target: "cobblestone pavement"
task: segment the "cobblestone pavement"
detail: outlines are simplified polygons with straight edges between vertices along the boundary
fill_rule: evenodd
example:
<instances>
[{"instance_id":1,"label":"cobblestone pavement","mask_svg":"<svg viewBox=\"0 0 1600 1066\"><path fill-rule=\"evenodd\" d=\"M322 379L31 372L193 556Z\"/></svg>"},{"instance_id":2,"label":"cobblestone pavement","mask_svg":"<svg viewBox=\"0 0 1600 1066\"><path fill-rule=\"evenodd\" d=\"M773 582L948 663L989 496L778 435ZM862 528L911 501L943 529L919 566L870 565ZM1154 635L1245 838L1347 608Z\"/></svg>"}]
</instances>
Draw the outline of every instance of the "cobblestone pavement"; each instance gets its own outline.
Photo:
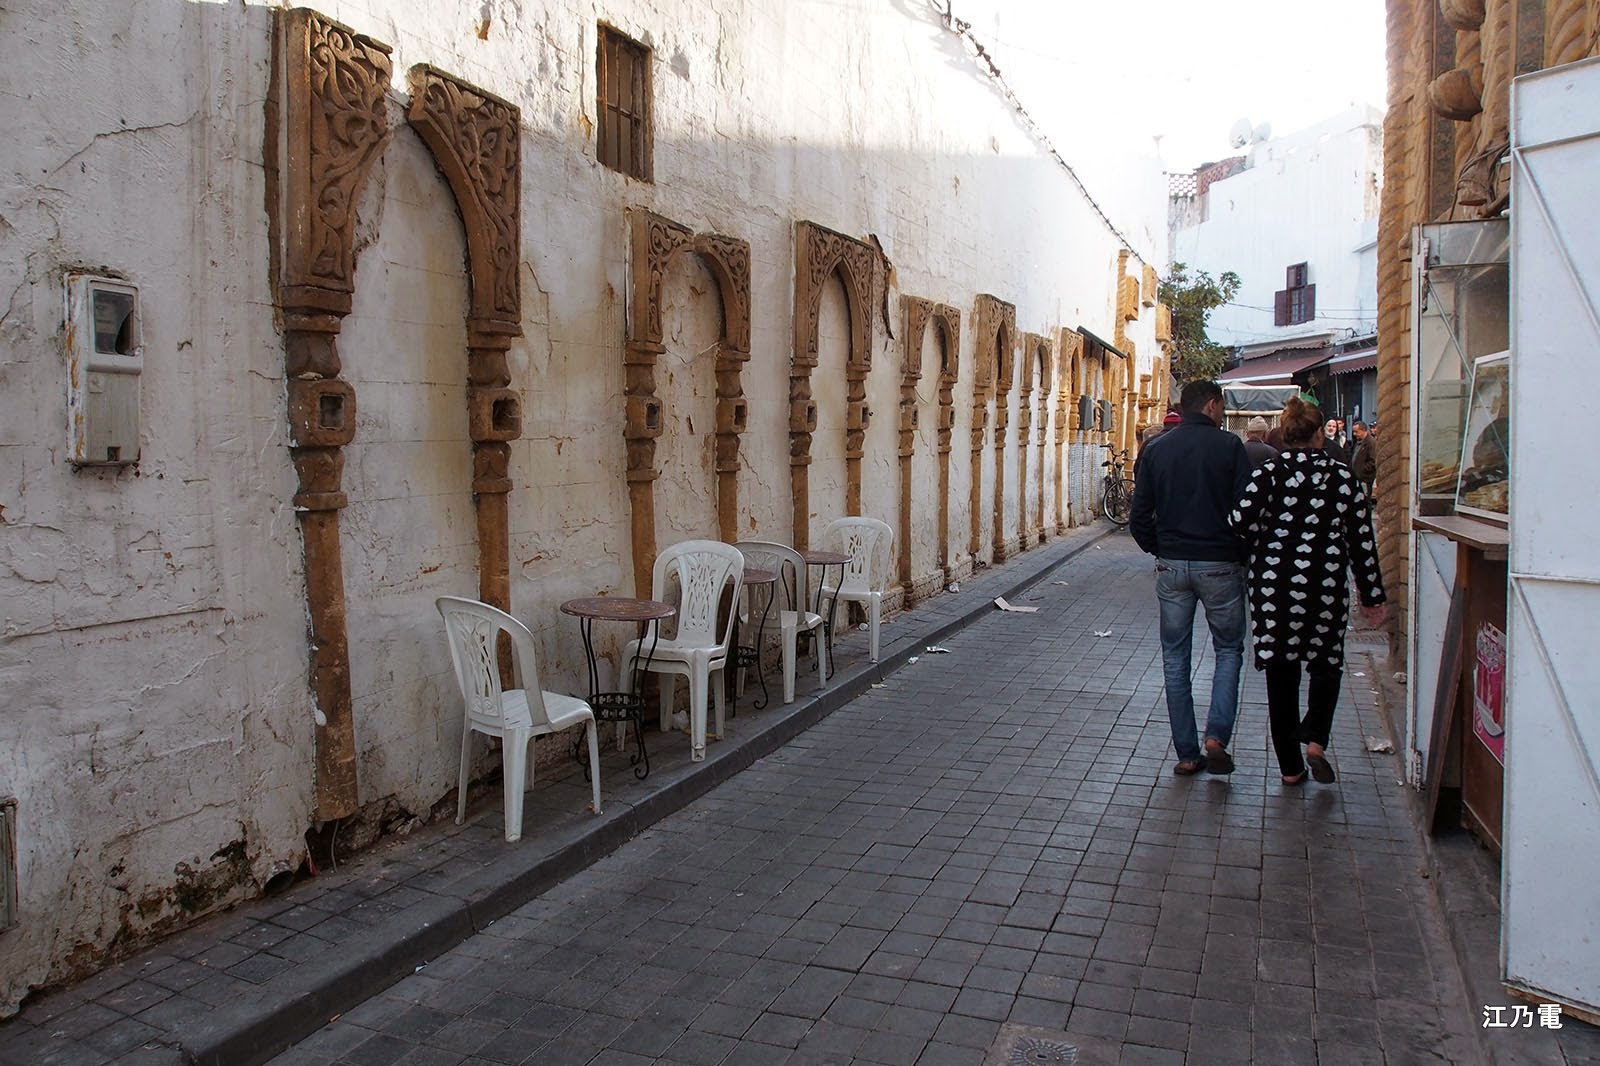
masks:
<instances>
[{"instance_id":1,"label":"cobblestone pavement","mask_svg":"<svg viewBox=\"0 0 1600 1066\"><path fill-rule=\"evenodd\" d=\"M1248 670L1231 778L1173 778L1149 564L1124 536L1092 548L1023 600L1039 613L989 615L775 753L273 1060L276 1066L637 1063L978 1065L1014 1025L1054 1031L1059 1041L1119 1054L1121 1064L1480 1062L1469 1008L1426 882L1395 755L1368 755L1361 736L1385 733L1369 684L1352 665L1330 753L1340 773L1337 785L1282 788L1269 752L1261 677ZM1197 655L1197 690L1209 684L1210 652Z\"/></svg>"}]
</instances>

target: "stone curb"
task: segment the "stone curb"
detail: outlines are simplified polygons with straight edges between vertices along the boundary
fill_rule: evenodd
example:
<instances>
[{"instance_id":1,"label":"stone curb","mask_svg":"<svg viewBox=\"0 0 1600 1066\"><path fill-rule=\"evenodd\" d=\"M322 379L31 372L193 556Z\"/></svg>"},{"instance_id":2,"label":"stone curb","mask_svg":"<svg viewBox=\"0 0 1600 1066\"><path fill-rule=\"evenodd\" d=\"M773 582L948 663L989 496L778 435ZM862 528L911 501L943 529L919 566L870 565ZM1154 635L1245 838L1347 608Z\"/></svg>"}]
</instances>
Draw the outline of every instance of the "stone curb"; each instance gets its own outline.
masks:
<instances>
[{"instance_id":1,"label":"stone curb","mask_svg":"<svg viewBox=\"0 0 1600 1066\"><path fill-rule=\"evenodd\" d=\"M932 628L873 663L863 663L840 673L824 692L734 744L720 749L676 780L616 814L568 833L569 841L529 865L526 856L510 855L465 881L459 898L441 897L408 909L358 948L302 968L292 988L283 988L273 1002L243 1004L210 1012L205 1027L176 1037L185 1062L201 1066L257 1066L313 1033L333 1017L375 995L546 890L577 873L783 745L870 689L871 685L904 666L916 654L994 611L993 598L1018 596L1118 530L1109 526L1001 588L988 590L965 611L945 620L931 619Z\"/></svg>"}]
</instances>

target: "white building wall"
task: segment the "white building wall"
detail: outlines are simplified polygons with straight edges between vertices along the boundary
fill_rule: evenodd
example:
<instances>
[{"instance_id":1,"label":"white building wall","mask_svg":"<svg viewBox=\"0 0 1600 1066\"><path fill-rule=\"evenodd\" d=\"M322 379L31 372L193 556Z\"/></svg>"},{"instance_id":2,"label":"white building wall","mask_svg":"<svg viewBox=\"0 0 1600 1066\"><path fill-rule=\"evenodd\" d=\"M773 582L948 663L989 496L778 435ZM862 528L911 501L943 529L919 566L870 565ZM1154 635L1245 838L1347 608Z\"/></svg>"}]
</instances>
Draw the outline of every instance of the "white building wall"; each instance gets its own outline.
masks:
<instances>
[{"instance_id":1,"label":"white building wall","mask_svg":"<svg viewBox=\"0 0 1600 1066\"><path fill-rule=\"evenodd\" d=\"M1248 169L1209 186L1207 220L1174 232L1171 259L1216 276L1229 269L1240 276L1241 286L1232 303L1213 310L1206 329L1211 340L1231 347L1331 332L1371 333L1376 327L1375 232L1382 167L1381 113L1366 106L1351 109L1309 129L1252 146ZM1274 293L1285 288L1285 268L1300 261L1309 263L1308 281L1316 285L1316 319L1293 326L1274 326Z\"/></svg>"},{"instance_id":2,"label":"white building wall","mask_svg":"<svg viewBox=\"0 0 1600 1066\"><path fill-rule=\"evenodd\" d=\"M989 291L1017 305L1019 330L1082 324L1110 336L1117 240L926 6L813 0L500 4L480 37L481 5L330 1L323 12L395 47L394 139L364 190L356 302L339 346L360 413L356 443L345 450L344 555L362 802L426 815L449 791L460 723L431 598L477 587L462 384L465 367L460 225L445 186L399 117L409 66L428 62L507 98L522 109L524 335L509 352L513 385L523 393L524 436L512 446L511 601L538 637L546 687L578 691L585 685L577 628L555 608L572 595L633 591L621 404L629 207L749 241L752 253L752 357L742 376L752 421L742 443L740 534L790 539L788 408L795 220L879 239L896 271L888 307L905 291L964 311L951 465L951 561L966 558L974 294ZM284 416L283 342L274 319L263 156L272 18L270 6L137 0L122 4L17 2L0 45L8 80L31 91L1 95L0 213L9 253L0 271L0 688L0 794L19 798L20 927L0 935L0 1014L32 988L69 977L105 954L257 889L276 868L299 864L313 813L313 752L302 550ZM126 471L73 470L67 463L61 278L73 267L117 270L140 287L145 351L140 465ZM655 48L655 184L633 182L596 164L593 151L596 21L602 18ZM898 488L894 425L902 345L875 308L863 509L894 524ZM1152 262L1165 260L1159 174L1132 175L1154 191L1142 216L1115 219ZM817 381L824 431L843 436L843 385ZM937 511L919 487L913 512L917 559L926 559ZM710 366L684 353L707 377L687 389L700 449ZM703 305L675 310L687 345L709 335ZM1128 328L1145 370L1156 349L1150 311ZM813 468L817 527L843 502L842 489L821 491ZM694 271L672 281L673 299L693 302ZM662 542L679 522L661 485ZM994 466L986 448L984 543ZM715 501L710 484L699 487L694 516Z\"/></svg>"}]
</instances>

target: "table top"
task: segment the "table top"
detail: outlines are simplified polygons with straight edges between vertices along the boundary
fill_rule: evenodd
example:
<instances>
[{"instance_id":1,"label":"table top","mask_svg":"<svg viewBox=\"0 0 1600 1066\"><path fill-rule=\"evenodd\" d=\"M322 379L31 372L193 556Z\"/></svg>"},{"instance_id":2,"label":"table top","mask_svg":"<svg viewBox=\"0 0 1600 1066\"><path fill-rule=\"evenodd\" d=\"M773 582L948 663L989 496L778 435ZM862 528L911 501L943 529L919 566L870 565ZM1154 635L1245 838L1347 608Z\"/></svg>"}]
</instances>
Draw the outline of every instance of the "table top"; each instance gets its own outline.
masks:
<instances>
[{"instance_id":1,"label":"table top","mask_svg":"<svg viewBox=\"0 0 1600 1066\"><path fill-rule=\"evenodd\" d=\"M746 585L761 585L774 583L776 579L776 572L755 568L746 568L743 572L742 582Z\"/></svg>"},{"instance_id":2,"label":"table top","mask_svg":"<svg viewBox=\"0 0 1600 1066\"><path fill-rule=\"evenodd\" d=\"M1452 540L1486 552L1505 552L1509 545L1509 531L1506 526L1462 515L1430 516L1413 515L1412 528L1434 532L1447 536Z\"/></svg>"},{"instance_id":3,"label":"table top","mask_svg":"<svg viewBox=\"0 0 1600 1066\"><path fill-rule=\"evenodd\" d=\"M822 566L835 565L843 565L849 563L851 556L843 553L815 550L807 550L799 552L803 561L808 565L818 565Z\"/></svg>"},{"instance_id":4,"label":"table top","mask_svg":"<svg viewBox=\"0 0 1600 1066\"><path fill-rule=\"evenodd\" d=\"M626 597L595 596L578 598L563 602L560 606L561 612L583 618L612 621L641 622L666 618L676 614L676 609L672 605L659 601Z\"/></svg>"}]
</instances>

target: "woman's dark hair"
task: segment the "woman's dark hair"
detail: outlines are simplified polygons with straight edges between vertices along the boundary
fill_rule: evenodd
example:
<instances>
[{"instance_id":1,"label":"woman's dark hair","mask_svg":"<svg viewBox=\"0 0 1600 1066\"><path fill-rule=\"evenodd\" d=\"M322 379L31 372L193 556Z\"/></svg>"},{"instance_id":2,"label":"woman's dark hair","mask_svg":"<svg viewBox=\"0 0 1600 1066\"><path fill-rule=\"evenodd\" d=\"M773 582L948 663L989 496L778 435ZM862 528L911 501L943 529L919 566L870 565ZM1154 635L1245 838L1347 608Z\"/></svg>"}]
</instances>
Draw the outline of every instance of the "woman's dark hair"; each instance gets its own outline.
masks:
<instances>
[{"instance_id":1,"label":"woman's dark hair","mask_svg":"<svg viewBox=\"0 0 1600 1066\"><path fill-rule=\"evenodd\" d=\"M1286 448L1308 447L1325 423L1320 407L1299 397L1290 397L1280 417L1280 424L1283 429L1283 441Z\"/></svg>"}]
</instances>

